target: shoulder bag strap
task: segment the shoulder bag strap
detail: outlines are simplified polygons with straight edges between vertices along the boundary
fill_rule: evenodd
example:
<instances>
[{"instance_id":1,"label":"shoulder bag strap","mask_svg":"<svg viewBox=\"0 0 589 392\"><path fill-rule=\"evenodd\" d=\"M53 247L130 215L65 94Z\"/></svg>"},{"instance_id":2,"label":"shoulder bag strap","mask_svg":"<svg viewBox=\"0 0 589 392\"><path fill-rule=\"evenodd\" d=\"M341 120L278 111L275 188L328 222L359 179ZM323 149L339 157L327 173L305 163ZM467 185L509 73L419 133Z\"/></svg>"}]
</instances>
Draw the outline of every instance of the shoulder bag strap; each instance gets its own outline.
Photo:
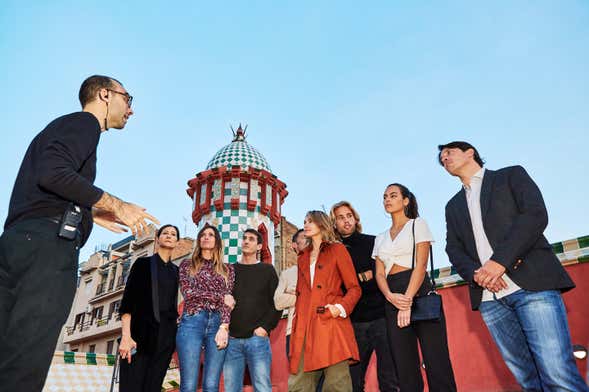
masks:
<instances>
[{"instance_id":1,"label":"shoulder bag strap","mask_svg":"<svg viewBox=\"0 0 589 392\"><path fill-rule=\"evenodd\" d=\"M435 290L436 286L434 275L433 249L433 248L430 242L430 250L429 255L431 272L430 270L430 276L432 284L432 289ZM414 269L415 265L416 249L415 228L415 218L412 223L413 248L412 257L412 269Z\"/></svg>"},{"instance_id":2,"label":"shoulder bag strap","mask_svg":"<svg viewBox=\"0 0 589 392\"><path fill-rule=\"evenodd\" d=\"M412 260L412 268L413 270L415 266L416 248L415 229L415 218L412 223L412 233L413 241Z\"/></svg>"}]
</instances>

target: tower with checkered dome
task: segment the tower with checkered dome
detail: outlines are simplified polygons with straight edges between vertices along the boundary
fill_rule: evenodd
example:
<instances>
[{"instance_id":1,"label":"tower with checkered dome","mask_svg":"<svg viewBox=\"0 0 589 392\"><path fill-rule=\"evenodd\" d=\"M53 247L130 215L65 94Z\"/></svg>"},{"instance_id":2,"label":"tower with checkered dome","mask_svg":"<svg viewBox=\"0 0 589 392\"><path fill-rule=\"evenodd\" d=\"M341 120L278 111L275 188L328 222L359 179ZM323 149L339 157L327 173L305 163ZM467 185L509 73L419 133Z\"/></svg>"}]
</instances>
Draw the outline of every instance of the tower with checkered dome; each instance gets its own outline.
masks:
<instances>
[{"instance_id":1,"label":"tower with checkered dome","mask_svg":"<svg viewBox=\"0 0 589 392\"><path fill-rule=\"evenodd\" d=\"M233 133L233 141L219 150L212 158L205 169L188 182L187 193L193 201L192 219L199 229L206 223L216 226L219 230L224 244L224 262L235 263L241 258L241 245L243 232L249 228L254 228L262 234L264 242L260 257L263 262L272 263L274 259L274 233L281 220L281 206L287 196L286 185L273 174L267 161L263 155L246 141L246 130L240 126Z\"/></svg>"}]
</instances>

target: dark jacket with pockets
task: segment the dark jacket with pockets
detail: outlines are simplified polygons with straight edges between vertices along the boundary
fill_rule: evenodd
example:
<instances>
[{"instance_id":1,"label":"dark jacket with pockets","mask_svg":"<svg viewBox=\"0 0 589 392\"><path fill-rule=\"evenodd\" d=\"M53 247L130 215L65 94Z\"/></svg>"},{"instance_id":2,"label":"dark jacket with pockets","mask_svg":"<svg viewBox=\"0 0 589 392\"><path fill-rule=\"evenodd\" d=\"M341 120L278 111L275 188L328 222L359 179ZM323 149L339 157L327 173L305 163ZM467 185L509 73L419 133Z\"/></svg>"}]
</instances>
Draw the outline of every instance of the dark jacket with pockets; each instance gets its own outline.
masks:
<instances>
[{"instance_id":1,"label":"dark jacket with pockets","mask_svg":"<svg viewBox=\"0 0 589 392\"><path fill-rule=\"evenodd\" d=\"M556 289L566 291L575 287L573 282L554 253L551 246L543 234L548 222L548 216L540 190L522 166L513 166L494 171L486 169L483 179L480 198L481 212L485 232L493 251L492 259L505 267L507 275L521 288L532 291ZM446 251L451 262L461 277L469 283L471 305L473 310L477 310L481 301L483 289L473 281L474 271L488 260L479 260L465 193L463 188L446 205L447 242Z\"/></svg>"}]
</instances>

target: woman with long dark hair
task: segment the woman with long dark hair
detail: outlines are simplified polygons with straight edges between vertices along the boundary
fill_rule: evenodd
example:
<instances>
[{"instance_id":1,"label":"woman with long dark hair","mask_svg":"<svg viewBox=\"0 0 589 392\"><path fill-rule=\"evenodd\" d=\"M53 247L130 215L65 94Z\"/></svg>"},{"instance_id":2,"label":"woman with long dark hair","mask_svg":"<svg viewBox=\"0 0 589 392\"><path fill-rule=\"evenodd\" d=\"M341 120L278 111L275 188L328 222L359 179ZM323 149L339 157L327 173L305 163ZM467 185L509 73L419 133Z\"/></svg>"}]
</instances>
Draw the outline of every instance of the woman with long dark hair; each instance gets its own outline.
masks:
<instances>
[{"instance_id":1,"label":"woman with long dark hair","mask_svg":"<svg viewBox=\"0 0 589 392\"><path fill-rule=\"evenodd\" d=\"M432 290L431 283L426 279L428 258L433 237L425 220L419 217L417 200L405 185L394 183L386 187L383 197L384 210L391 216L392 224L390 228L376 237L373 256L376 260L376 276L377 284L387 300L385 311L390 348L395 359L401 392L422 391L424 387L421 372L417 341L421 349L430 391L457 391L448 349L445 322L442 309L442 317L439 321L428 320L411 322L411 307L415 295L424 295Z\"/></svg>"},{"instance_id":2,"label":"woman with long dark hair","mask_svg":"<svg viewBox=\"0 0 589 392\"><path fill-rule=\"evenodd\" d=\"M156 239L158 247L156 253L150 257L139 258L134 262L126 282L125 289L119 310L122 324L122 336L119 348L121 357L119 391L124 392L159 392L175 348L177 311L178 267L171 262L172 253L179 240L179 231L177 227L169 224L161 227L157 232Z\"/></svg>"},{"instance_id":3,"label":"woman with long dark hair","mask_svg":"<svg viewBox=\"0 0 589 392\"><path fill-rule=\"evenodd\" d=\"M293 392L315 391L321 375L324 374L323 392L352 392L352 383L349 370L349 361L359 361L359 354L351 322L348 317L361 296L361 291L352 260L344 245L337 242L332 223L327 214L321 211L309 211L304 220L304 234L310 243L298 256L298 266L296 312L293 322L290 345L290 369L291 375L288 382L288 391Z\"/></svg>"},{"instance_id":4,"label":"woman with long dark hair","mask_svg":"<svg viewBox=\"0 0 589 392\"><path fill-rule=\"evenodd\" d=\"M216 227L207 224L198 232L195 249L191 258L183 261L180 266L180 286L184 301L183 313L179 325L177 337L177 348L181 378L180 387L180 392L193 392L197 389L199 375L201 351L204 347L204 360L202 388L203 392L218 391L221 372L223 367L228 339L228 331L231 309L224 301L226 295L231 295L234 283L234 271L232 266L223 262L223 245L221 237Z\"/></svg>"}]
</instances>

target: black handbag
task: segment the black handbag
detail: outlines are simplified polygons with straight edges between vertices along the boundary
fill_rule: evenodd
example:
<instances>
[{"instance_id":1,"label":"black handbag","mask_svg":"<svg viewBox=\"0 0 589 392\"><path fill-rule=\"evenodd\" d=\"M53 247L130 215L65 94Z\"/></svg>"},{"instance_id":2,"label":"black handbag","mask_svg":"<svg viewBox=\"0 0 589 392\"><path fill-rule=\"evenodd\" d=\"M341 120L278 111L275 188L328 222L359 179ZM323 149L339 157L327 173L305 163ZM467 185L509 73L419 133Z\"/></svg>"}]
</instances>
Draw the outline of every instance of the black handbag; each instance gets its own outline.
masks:
<instances>
[{"instance_id":1,"label":"black handbag","mask_svg":"<svg viewBox=\"0 0 589 392\"><path fill-rule=\"evenodd\" d=\"M410 318L411 322L418 321L438 321L441 319L442 311L442 297L437 292L434 278L433 251L431 244L430 245L430 262L431 270L430 274L432 289L427 294L419 296L416 295L413 299ZM415 240L415 219L412 223L413 244L412 265L413 270L415 266L416 247Z\"/></svg>"}]
</instances>

